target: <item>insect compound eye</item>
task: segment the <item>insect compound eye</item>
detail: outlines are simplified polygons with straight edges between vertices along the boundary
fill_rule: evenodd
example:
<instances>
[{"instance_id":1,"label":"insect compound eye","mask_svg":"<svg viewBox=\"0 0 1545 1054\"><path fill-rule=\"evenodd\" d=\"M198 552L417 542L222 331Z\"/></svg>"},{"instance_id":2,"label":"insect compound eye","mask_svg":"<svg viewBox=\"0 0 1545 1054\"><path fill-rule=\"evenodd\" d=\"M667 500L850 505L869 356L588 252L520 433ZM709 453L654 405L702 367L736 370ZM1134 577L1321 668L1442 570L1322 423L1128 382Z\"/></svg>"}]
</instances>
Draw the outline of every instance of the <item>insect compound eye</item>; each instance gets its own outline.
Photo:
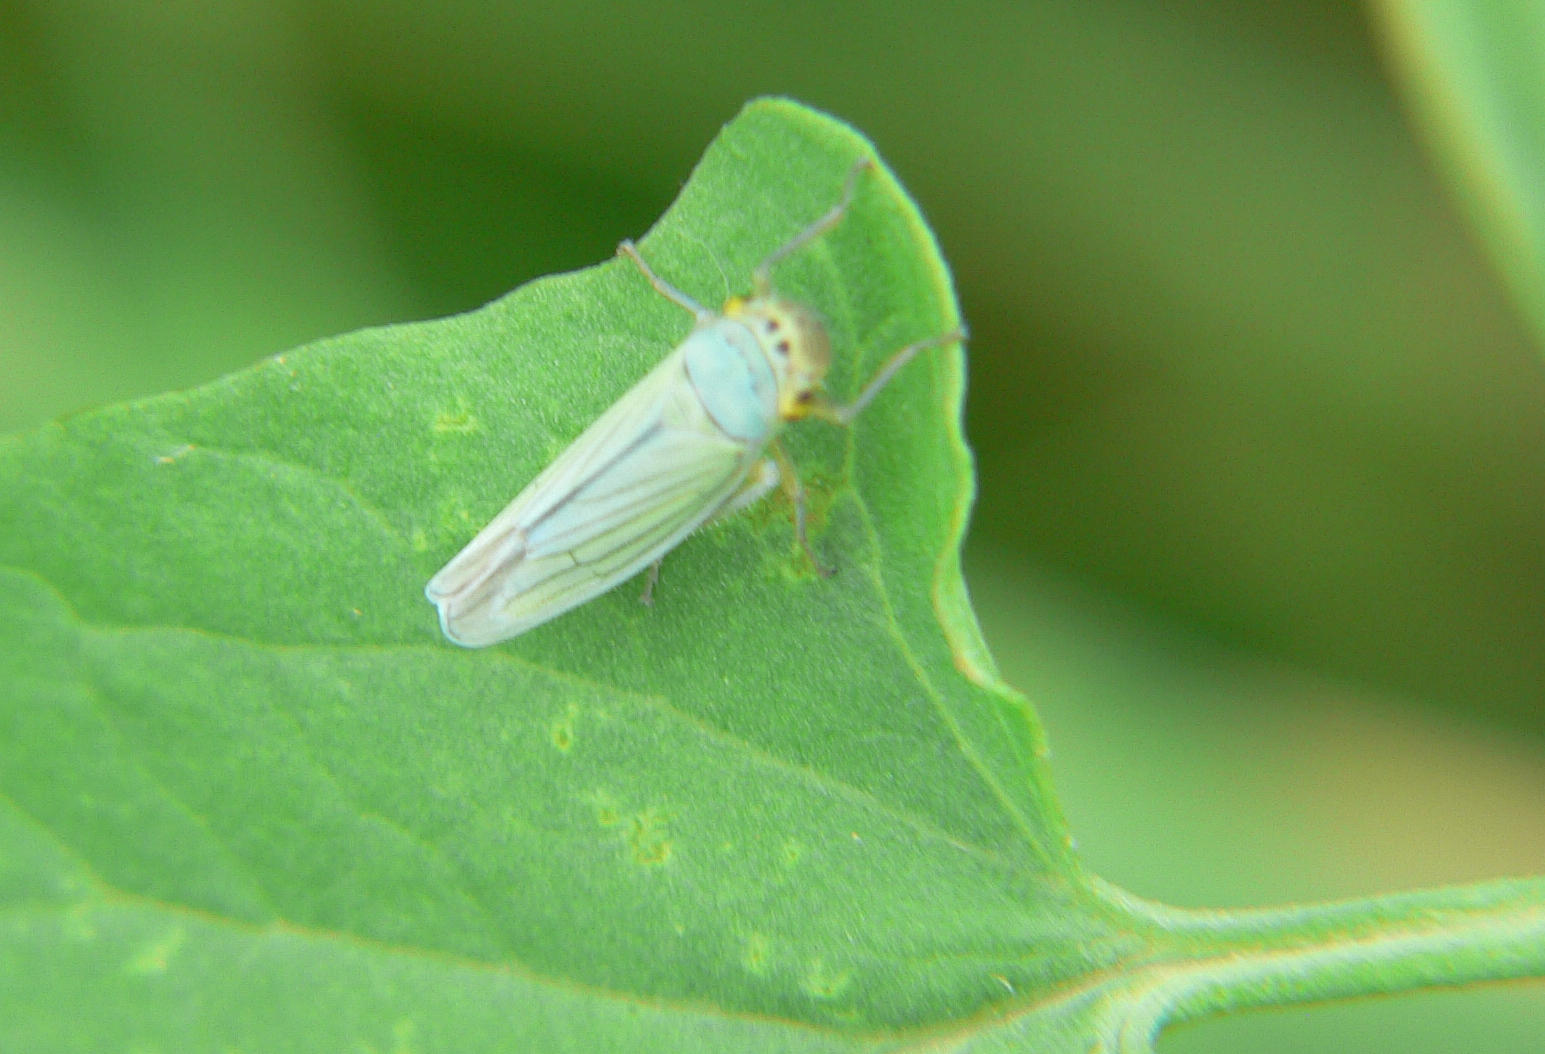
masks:
<instances>
[{"instance_id":1,"label":"insect compound eye","mask_svg":"<svg viewBox=\"0 0 1545 1054\"><path fill-rule=\"evenodd\" d=\"M781 339L774 346L774 350L783 357L787 358L791 350L790 343L787 339Z\"/></svg>"}]
</instances>

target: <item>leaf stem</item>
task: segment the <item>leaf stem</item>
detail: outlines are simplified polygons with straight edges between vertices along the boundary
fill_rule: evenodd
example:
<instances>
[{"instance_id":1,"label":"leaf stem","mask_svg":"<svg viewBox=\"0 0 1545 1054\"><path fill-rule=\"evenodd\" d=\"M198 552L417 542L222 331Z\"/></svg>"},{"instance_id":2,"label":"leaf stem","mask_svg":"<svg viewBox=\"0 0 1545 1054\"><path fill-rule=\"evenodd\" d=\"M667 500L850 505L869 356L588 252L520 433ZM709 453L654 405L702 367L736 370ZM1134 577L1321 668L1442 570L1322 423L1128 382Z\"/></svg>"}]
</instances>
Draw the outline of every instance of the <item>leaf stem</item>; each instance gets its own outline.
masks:
<instances>
[{"instance_id":1,"label":"leaf stem","mask_svg":"<svg viewBox=\"0 0 1545 1054\"><path fill-rule=\"evenodd\" d=\"M1133 970L1110 982L1106 1014L1100 1030L1115 1051L1147 1051L1161 1027L1231 1010L1287 1005L1474 982L1545 976L1545 879L1533 878L1437 889L1362 900L1245 911L1194 911L1145 902L1107 884L1097 883L1098 891L1110 905L1151 925L1178 954Z\"/></svg>"}]
</instances>

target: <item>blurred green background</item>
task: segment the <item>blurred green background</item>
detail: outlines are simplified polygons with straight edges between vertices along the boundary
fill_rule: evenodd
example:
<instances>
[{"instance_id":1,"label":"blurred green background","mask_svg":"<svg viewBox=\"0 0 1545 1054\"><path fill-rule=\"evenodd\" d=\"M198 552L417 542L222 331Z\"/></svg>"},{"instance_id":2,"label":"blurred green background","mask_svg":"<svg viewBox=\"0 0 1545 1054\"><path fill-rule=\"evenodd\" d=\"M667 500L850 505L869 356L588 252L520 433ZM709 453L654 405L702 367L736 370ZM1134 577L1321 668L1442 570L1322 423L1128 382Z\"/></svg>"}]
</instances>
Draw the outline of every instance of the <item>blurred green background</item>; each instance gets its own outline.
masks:
<instances>
[{"instance_id":1,"label":"blurred green background","mask_svg":"<svg viewBox=\"0 0 1545 1054\"><path fill-rule=\"evenodd\" d=\"M200 383L307 340L359 327L470 310L535 276L599 262L661 213L718 127L755 94L788 94L848 119L871 137L928 214L953 265L972 335L969 429L982 474L967 568L986 632L1007 677L1031 697L1048 727L1058 788L1090 868L1139 894L1186 905L1265 904L1545 871L1545 378L1540 349L1395 86L1396 35L1362 6L1327 1L1050 2L508 5L302 0L202 4L0 0L0 430L24 429L78 408ZM1541 986L1522 985L1207 1023L1165 1039L1164 1050L1536 1050L1545 1007Z\"/></svg>"}]
</instances>

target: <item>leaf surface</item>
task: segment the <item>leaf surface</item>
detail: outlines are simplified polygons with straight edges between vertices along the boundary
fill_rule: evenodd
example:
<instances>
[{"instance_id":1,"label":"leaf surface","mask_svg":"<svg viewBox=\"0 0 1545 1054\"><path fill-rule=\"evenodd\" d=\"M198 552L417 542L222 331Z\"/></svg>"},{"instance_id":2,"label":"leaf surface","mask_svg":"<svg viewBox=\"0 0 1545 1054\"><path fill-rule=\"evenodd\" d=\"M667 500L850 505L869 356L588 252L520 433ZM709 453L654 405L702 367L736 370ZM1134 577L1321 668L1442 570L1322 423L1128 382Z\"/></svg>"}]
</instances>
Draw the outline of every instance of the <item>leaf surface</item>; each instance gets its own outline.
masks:
<instances>
[{"instance_id":1,"label":"leaf surface","mask_svg":"<svg viewBox=\"0 0 1545 1054\"><path fill-rule=\"evenodd\" d=\"M0 779L10 939L29 951L16 1007L45 1049L125 1037L260 1049L301 1032L319 1049L434 1034L536 1049L683 1049L840 1049L968 1018L1000 1000L1072 979L1132 943L1089 903L1039 767L1040 737L1027 706L997 683L965 599L957 561L973 487L959 422L964 369L957 353L931 352L907 368L850 430L803 424L790 442L813 498L813 544L840 573L823 580L799 557L781 498L693 537L667 560L652 609L629 584L501 647L469 653L442 640L422 583L578 432L686 334L691 322L622 260L533 283L467 316L356 333L284 354L210 386L76 416L0 445L0 664L12 691L0 709ZM755 262L831 205L853 161L873 149L846 126L785 101L760 101L725 129L641 250L660 274L708 304L743 291ZM818 309L833 333L837 398L853 392L892 349L956 324L947 272L914 207L883 168L865 179L850 218L776 270L778 288ZM100 992L84 1018L47 1012Z\"/></svg>"}]
</instances>

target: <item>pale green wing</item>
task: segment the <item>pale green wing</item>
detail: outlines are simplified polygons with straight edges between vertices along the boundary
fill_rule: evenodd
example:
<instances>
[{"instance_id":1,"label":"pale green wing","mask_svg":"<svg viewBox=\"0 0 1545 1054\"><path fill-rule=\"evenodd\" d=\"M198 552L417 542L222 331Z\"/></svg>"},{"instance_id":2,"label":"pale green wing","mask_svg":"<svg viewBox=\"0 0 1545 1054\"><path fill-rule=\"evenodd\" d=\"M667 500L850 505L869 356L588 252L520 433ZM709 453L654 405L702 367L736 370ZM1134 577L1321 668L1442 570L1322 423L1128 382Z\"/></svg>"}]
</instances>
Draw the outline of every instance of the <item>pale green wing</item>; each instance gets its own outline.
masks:
<instances>
[{"instance_id":1,"label":"pale green wing","mask_svg":"<svg viewBox=\"0 0 1545 1054\"><path fill-rule=\"evenodd\" d=\"M673 353L595 422L430 581L425 594L438 606L445 635L459 644L476 647L508 639L589 600L642 570L678 544L736 493L761 450L726 437L708 417L682 369L681 355Z\"/></svg>"}]
</instances>

